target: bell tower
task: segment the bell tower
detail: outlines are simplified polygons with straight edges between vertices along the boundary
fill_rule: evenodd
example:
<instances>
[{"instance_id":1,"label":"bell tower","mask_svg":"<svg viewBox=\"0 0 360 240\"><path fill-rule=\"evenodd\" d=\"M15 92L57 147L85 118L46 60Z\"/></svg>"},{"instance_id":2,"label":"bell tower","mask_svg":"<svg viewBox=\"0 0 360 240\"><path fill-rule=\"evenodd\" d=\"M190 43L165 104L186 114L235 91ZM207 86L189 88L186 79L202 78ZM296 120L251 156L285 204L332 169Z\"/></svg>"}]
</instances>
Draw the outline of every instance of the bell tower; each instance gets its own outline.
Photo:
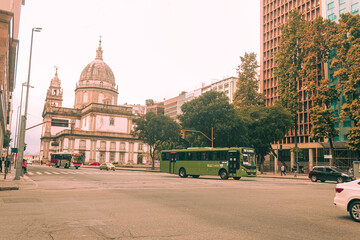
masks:
<instances>
[{"instance_id":1,"label":"bell tower","mask_svg":"<svg viewBox=\"0 0 360 240\"><path fill-rule=\"evenodd\" d=\"M57 69L59 68L55 67L56 70L55 75L52 79L48 90L47 93L45 101L45 105L53 107L62 107L63 96L63 92L61 86L61 82L59 78L58 77Z\"/></svg>"}]
</instances>

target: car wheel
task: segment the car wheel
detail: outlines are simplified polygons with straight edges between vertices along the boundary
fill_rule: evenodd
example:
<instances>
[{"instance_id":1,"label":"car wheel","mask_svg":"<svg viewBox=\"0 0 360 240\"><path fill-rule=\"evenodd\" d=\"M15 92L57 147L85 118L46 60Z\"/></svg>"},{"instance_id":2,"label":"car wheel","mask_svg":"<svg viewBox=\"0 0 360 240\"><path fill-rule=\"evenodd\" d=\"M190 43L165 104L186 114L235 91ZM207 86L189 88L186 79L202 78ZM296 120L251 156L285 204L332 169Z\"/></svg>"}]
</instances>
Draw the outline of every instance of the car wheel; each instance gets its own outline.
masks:
<instances>
[{"instance_id":1,"label":"car wheel","mask_svg":"<svg viewBox=\"0 0 360 240\"><path fill-rule=\"evenodd\" d=\"M312 177L311 175L311 181L313 182L317 182L318 179L317 178L314 174Z\"/></svg>"},{"instance_id":2,"label":"car wheel","mask_svg":"<svg viewBox=\"0 0 360 240\"><path fill-rule=\"evenodd\" d=\"M350 215L353 219L354 220L358 222L360 222L360 201L356 201L352 203L351 204L349 210Z\"/></svg>"},{"instance_id":3,"label":"car wheel","mask_svg":"<svg viewBox=\"0 0 360 240\"><path fill-rule=\"evenodd\" d=\"M241 177L233 177L235 181L236 180L240 180Z\"/></svg>"},{"instance_id":4,"label":"car wheel","mask_svg":"<svg viewBox=\"0 0 360 240\"><path fill-rule=\"evenodd\" d=\"M343 183L343 178L342 177L338 177L337 179L337 183Z\"/></svg>"},{"instance_id":5,"label":"car wheel","mask_svg":"<svg viewBox=\"0 0 360 240\"><path fill-rule=\"evenodd\" d=\"M193 178L199 178L200 175L192 175Z\"/></svg>"},{"instance_id":6,"label":"car wheel","mask_svg":"<svg viewBox=\"0 0 360 240\"><path fill-rule=\"evenodd\" d=\"M189 176L186 174L186 170L183 168L182 167L179 171L179 175L181 178L185 178Z\"/></svg>"},{"instance_id":7,"label":"car wheel","mask_svg":"<svg viewBox=\"0 0 360 240\"><path fill-rule=\"evenodd\" d=\"M227 180L228 179L228 175L227 171L223 169L224 170L221 170L219 174L221 179L223 180Z\"/></svg>"}]
</instances>

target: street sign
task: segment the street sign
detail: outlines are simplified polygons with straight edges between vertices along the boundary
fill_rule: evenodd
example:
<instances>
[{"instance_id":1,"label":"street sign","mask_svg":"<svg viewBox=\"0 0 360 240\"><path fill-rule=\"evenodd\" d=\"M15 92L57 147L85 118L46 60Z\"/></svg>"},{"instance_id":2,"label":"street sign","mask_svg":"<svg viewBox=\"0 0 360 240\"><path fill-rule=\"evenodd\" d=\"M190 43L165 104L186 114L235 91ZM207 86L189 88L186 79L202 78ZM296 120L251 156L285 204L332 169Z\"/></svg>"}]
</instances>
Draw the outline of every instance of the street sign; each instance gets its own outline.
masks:
<instances>
[{"instance_id":1,"label":"street sign","mask_svg":"<svg viewBox=\"0 0 360 240\"><path fill-rule=\"evenodd\" d=\"M11 148L11 153L18 153L18 148Z\"/></svg>"},{"instance_id":2,"label":"street sign","mask_svg":"<svg viewBox=\"0 0 360 240\"><path fill-rule=\"evenodd\" d=\"M324 155L324 158L327 159L331 159L332 157L332 155Z\"/></svg>"}]
</instances>

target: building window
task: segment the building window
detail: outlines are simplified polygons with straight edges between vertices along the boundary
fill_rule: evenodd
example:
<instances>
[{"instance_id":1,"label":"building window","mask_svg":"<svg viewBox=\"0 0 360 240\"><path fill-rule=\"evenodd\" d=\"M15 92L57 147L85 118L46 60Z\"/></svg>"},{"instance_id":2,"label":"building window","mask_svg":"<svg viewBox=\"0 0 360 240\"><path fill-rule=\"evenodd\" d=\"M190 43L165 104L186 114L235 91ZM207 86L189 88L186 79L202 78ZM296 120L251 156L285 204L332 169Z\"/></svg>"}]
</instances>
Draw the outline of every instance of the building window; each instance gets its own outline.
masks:
<instances>
[{"instance_id":1,"label":"building window","mask_svg":"<svg viewBox=\"0 0 360 240\"><path fill-rule=\"evenodd\" d=\"M345 13L346 13L346 8L343 8L345 9L341 9L339 12L339 15Z\"/></svg>"},{"instance_id":2,"label":"building window","mask_svg":"<svg viewBox=\"0 0 360 240\"><path fill-rule=\"evenodd\" d=\"M359 3L354 3L356 4L351 5L351 13L354 14L359 12Z\"/></svg>"},{"instance_id":3,"label":"building window","mask_svg":"<svg viewBox=\"0 0 360 240\"><path fill-rule=\"evenodd\" d=\"M122 142L120 144L120 150L125 150L125 144L126 143Z\"/></svg>"},{"instance_id":4,"label":"building window","mask_svg":"<svg viewBox=\"0 0 360 240\"><path fill-rule=\"evenodd\" d=\"M335 6L334 0L333 2L329 3L328 6L328 10L330 10L334 8Z\"/></svg>"},{"instance_id":5,"label":"building window","mask_svg":"<svg viewBox=\"0 0 360 240\"><path fill-rule=\"evenodd\" d=\"M120 153L119 156L119 163L124 163L125 161L125 153Z\"/></svg>"},{"instance_id":6,"label":"building window","mask_svg":"<svg viewBox=\"0 0 360 240\"><path fill-rule=\"evenodd\" d=\"M111 142L110 145L110 149L111 151L115 151L116 149L116 143L115 142Z\"/></svg>"},{"instance_id":7,"label":"building window","mask_svg":"<svg viewBox=\"0 0 360 240\"><path fill-rule=\"evenodd\" d=\"M110 153L110 161L111 163L115 161L115 153L111 152L113 153Z\"/></svg>"},{"instance_id":8,"label":"building window","mask_svg":"<svg viewBox=\"0 0 360 240\"><path fill-rule=\"evenodd\" d=\"M86 141L84 140L80 140L79 147L81 149L86 149Z\"/></svg>"},{"instance_id":9,"label":"building window","mask_svg":"<svg viewBox=\"0 0 360 240\"><path fill-rule=\"evenodd\" d=\"M101 163L105 162L105 154L106 153L102 152L100 154L100 161Z\"/></svg>"},{"instance_id":10,"label":"building window","mask_svg":"<svg viewBox=\"0 0 360 240\"><path fill-rule=\"evenodd\" d=\"M100 144L100 150L105 151L106 151L106 142L105 141L101 141Z\"/></svg>"},{"instance_id":11,"label":"building window","mask_svg":"<svg viewBox=\"0 0 360 240\"><path fill-rule=\"evenodd\" d=\"M83 96L83 103L86 103L88 100L88 94L86 91Z\"/></svg>"},{"instance_id":12,"label":"building window","mask_svg":"<svg viewBox=\"0 0 360 240\"><path fill-rule=\"evenodd\" d=\"M339 5L341 5L347 2L345 1L347 0L339 0Z\"/></svg>"},{"instance_id":13,"label":"building window","mask_svg":"<svg viewBox=\"0 0 360 240\"><path fill-rule=\"evenodd\" d=\"M138 150L141 151L143 150L143 145L142 144L138 144Z\"/></svg>"},{"instance_id":14,"label":"building window","mask_svg":"<svg viewBox=\"0 0 360 240\"><path fill-rule=\"evenodd\" d=\"M114 118L110 118L110 126L114 126Z\"/></svg>"},{"instance_id":15,"label":"building window","mask_svg":"<svg viewBox=\"0 0 360 240\"><path fill-rule=\"evenodd\" d=\"M53 92L53 95L56 95L57 91L55 89Z\"/></svg>"},{"instance_id":16,"label":"building window","mask_svg":"<svg viewBox=\"0 0 360 240\"><path fill-rule=\"evenodd\" d=\"M336 14L333 13L329 15L328 18L332 21L334 21L336 18L337 17Z\"/></svg>"}]
</instances>

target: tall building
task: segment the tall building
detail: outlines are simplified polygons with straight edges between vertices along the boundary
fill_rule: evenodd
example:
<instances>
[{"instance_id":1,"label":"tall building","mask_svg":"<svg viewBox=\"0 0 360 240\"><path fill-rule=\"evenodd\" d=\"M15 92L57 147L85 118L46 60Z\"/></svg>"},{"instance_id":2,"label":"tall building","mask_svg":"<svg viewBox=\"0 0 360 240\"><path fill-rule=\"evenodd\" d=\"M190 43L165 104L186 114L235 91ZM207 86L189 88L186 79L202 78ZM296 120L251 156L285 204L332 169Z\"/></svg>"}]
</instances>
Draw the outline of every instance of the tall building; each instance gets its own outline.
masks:
<instances>
[{"instance_id":1,"label":"tall building","mask_svg":"<svg viewBox=\"0 0 360 240\"><path fill-rule=\"evenodd\" d=\"M348 141L346 134L351 127L353 126L353 122L348 118L343 121L341 121L339 117L342 107L343 103L345 103L345 97L341 95L338 101L332 105L336 119L335 128L339 131L339 135L333 138L334 143L336 146L336 157L338 165L351 166L352 160L356 158L355 154L346 147L346 141ZM340 18L340 15L344 13L359 14L360 0L325 0L325 17L331 20L338 22ZM328 77L331 81L330 86L335 87L339 81L333 75L335 71L328 66L327 70ZM332 57L332 54L329 55Z\"/></svg>"},{"instance_id":2,"label":"tall building","mask_svg":"<svg viewBox=\"0 0 360 240\"><path fill-rule=\"evenodd\" d=\"M133 107L117 105L118 89L115 83L115 78L111 68L103 61L102 52L101 41L96 52L96 58L85 67L81 74L75 89L75 99L74 108L66 108L62 106L63 97L63 93L57 71L51 81L48 89L43 112L43 126L41 136L40 159L44 162L49 161L51 153L60 152L81 153L85 154L85 163L97 161L98 162L136 163L141 164L147 163L147 156L148 146L130 134L134 126L134 121L138 116L137 111L141 111L141 107L134 112Z\"/></svg>"},{"instance_id":3,"label":"tall building","mask_svg":"<svg viewBox=\"0 0 360 240\"><path fill-rule=\"evenodd\" d=\"M6 130L11 130L12 106L12 93L15 87L16 71L17 67L18 45L19 42L18 37L21 7L24 4L25 0L1 0L0 3L0 157L3 157L7 153L4 152L2 147Z\"/></svg>"},{"instance_id":4,"label":"tall building","mask_svg":"<svg viewBox=\"0 0 360 240\"><path fill-rule=\"evenodd\" d=\"M260 0L261 5L260 46L260 90L265 96L265 102L267 106L273 105L275 101L279 99L277 78L274 75L274 70L275 64L274 57L279 48L280 40L280 27L288 20L290 12L295 9L304 15L306 20L311 20L323 15L322 12L324 2L320 0ZM303 153L300 165L309 170L318 160L324 161L324 154L320 144L314 142L310 137L311 127L309 113L309 100L304 89L299 82L298 90L300 94L303 105L302 109L298 114L298 147L302 149ZM281 142L277 144L273 144L273 148L279 152L279 157L286 161L290 162L291 169L295 164L295 154L289 150L294 147L295 139L295 133L292 129ZM270 167L277 169L277 160L270 162Z\"/></svg>"},{"instance_id":5,"label":"tall building","mask_svg":"<svg viewBox=\"0 0 360 240\"><path fill-rule=\"evenodd\" d=\"M188 102L200 96L204 93L210 91L215 91L222 92L229 98L229 102L232 103L236 90L236 85L239 78L233 77L228 77L221 80L208 85L203 84L201 88L188 92L183 92L176 97L169 99L165 101L165 115L169 116L176 120L178 115L182 114L181 107L185 102Z\"/></svg>"}]
</instances>

